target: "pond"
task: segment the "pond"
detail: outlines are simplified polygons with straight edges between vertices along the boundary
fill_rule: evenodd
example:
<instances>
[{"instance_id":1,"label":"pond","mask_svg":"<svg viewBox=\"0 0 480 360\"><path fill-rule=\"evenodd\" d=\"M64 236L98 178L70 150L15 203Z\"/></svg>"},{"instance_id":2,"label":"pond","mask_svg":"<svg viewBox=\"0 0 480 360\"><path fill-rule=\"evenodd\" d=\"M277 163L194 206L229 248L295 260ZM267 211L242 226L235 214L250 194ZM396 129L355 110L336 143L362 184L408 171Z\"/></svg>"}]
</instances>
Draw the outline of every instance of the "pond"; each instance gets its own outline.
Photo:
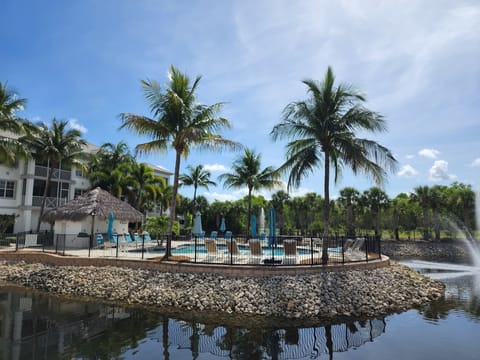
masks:
<instances>
[{"instance_id":1,"label":"pond","mask_svg":"<svg viewBox=\"0 0 480 360\"><path fill-rule=\"evenodd\" d=\"M480 352L480 272L456 265L412 261L407 264L447 284L446 298L421 308L390 316L366 319L349 319L333 324L320 320L307 324L300 324L277 320L248 318L222 317L196 313L156 312L147 309L129 308L90 302L79 302L46 295L11 286L0 286L0 359L101 359L117 358L130 359L320 359L324 358L345 359L478 359Z\"/></svg>"}]
</instances>

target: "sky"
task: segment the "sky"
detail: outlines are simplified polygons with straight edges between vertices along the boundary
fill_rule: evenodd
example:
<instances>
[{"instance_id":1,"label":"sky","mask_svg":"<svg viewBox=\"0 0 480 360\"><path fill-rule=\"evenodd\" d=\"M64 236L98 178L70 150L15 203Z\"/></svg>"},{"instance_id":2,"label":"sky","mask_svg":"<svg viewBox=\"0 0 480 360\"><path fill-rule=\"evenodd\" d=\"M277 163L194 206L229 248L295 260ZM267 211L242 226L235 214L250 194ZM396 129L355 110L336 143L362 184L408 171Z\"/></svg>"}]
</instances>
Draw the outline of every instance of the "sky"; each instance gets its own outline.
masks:
<instances>
[{"instance_id":1,"label":"sky","mask_svg":"<svg viewBox=\"0 0 480 360\"><path fill-rule=\"evenodd\" d=\"M168 83L167 72L172 64L191 77L202 76L197 93L199 102L207 105L225 102L221 115L231 120L232 128L221 132L222 136L238 142L261 154L262 168L269 166L278 167L285 161L285 142L273 142L269 133L282 118L282 111L290 102L308 99L304 79L322 80L328 67L332 67L338 83L350 84L367 96L366 107L383 115L389 131L381 134L361 133L356 135L374 140L390 149L398 161L398 170L389 174L383 189L392 198L402 192L412 192L416 186L450 185L454 181L470 184L476 192L480 184L480 0L454 0L383 1L363 0L326 1L322 0L196 0L173 1L161 0L69 0L30 1L24 0L0 0L0 80L28 101L26 108L17 114L32 121L50 123L53 118L69 121L71 127L80 129L88 142L95 144L126 142L132 150L138 144L149 140L120 129L121 121L118 114L125 112L151 116L141 88L141 79L157 80L161 85ZM242 152L215 152L193 149L187 159L182 159L181 172L186 172L186 166L205 165L219 185L197 191L209 200L235 200L247 195L247 189L227 189L216 179L220 174L231 171L231 163L242 156ZM351 186L363 191L375 185L367 178L344 169L340 181L331 184L331 196L336 197L342 188ZM323 169L321 165L289 195L298 196L311 192L323 194ZM175 159L173 150L137 158L173 171ZM183 187L179 193L192 198L193 188ZM272 192L257 192L269 199Z\"/></svg>"}]
</instances>

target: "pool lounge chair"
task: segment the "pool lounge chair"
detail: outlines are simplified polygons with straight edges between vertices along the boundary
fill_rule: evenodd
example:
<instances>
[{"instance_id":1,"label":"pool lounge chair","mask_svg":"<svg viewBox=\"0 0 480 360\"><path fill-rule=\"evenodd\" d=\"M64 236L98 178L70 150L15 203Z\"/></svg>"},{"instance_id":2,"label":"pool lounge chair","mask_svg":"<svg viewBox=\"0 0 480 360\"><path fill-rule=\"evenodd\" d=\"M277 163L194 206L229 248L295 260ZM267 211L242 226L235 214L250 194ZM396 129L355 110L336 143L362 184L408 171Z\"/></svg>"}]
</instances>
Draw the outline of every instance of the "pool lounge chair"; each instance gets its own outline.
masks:
<instances>
[{"instance_id":1,"label":"pool lounge chair","mask_svg":"<svg viewBox=\"0 0 480 360\"><path fill-rule=\"evenodd\" d=\"M218 233L217 231L212 231L209 238L211 239L215 239L213 240L217 239Z\"/></svg>"},{"instance_id":2,"label":"pool lounge chair","mask_svg":"<svg viewBox=\"0 0 480 360\"><path fill-rule=\"evenodd\" d=\"M94 247L99 248L104 248L105 244L105 242L102 234L96 234L96 246Z\"/></svg>"},{"instance_id":3,"label":"pool lounge chair","mask_svg":"<svg viewBox=\"0 0 480 360\"><path fill-rule=\"evenodd\" d=\"M262 247L259 239L250 239L249 242L250 255L248 261L249 259L249 263L254 264L260 264L262 261L263 256Z\"/></svg>"},{"instance_id":4,"label":"pool lounge chair","mask_svg":"<svg viewBox=\"0 0 480 360\"><path fill-rule=\"evenodd\" d=\"M350 247L345 250L345 258L349 261L356 261L365 260L366 255L362 248L365 242L365 238L357 238Z\"/></svg>"},{"instance_id":5,"label":"pool lounge chair","mask_svg":"<svg viewBox=\"0 0 480 360\"><path fill-rule=\"evenodd\" d=\"M284 258L284 264L296 264L297 262L297 244L296 240L285 240L284 243L284 249L285 253Z\"/></svg>"},{"instance_id":6,"label":"pool lounge chair","mask_svg":"<svg viewBox=\"0 0 480 360\"><path fill-rule=\"evenodd\" d=\"M226 259L227 264L228 263L236 263L241 262L245 259L243 255L241 254L236 240L234 239L226 239L226 244L228 252L228 259Z\"/></svg>"},{"instance_id":7,"label":"pool lounge chair","mask_svg":"<svg viewBox=\"0 0 480 360\"><path fill-rule=\"evenodd\" d=\"M230 231L226 231L224 237L225 240L233 238L232 237L232 232Z\"/></svg>"},{"instance_id":8,"label":"pool lounge chair","mask_svg":"<svg viewBox=\"0 0 480 360\"><path fill-rule=\"evenodd\" d=\"M220 253L219 253L216 242L214 239L205 239L205 245L207 252L207 254L205 259L207 263L218 262L219 262Z\"/></svg>"}]
</instances>

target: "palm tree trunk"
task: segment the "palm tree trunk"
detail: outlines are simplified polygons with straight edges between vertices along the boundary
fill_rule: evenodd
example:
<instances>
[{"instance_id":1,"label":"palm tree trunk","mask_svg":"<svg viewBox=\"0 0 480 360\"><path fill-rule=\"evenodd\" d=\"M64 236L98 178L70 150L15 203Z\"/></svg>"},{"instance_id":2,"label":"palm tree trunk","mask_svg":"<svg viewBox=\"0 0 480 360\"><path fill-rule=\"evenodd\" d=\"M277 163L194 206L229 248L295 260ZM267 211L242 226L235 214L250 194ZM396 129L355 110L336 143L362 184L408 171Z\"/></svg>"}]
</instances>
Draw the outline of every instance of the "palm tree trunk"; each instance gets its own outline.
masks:
<instances>
[{"instance_id":1,"label":"palm tree trunk","mask_svg":"<svg viewBox=\"0 0 480 360\"><path fill-rule=\"evenodd\" d=\"M329 180L330 156L328 151L325 151L325 163L324 186L324 232L323 236L322 257L322 262L325 266L328 262L328 245L329 229L330 213L329 190Z\"/></svg>"},{"instance_id":2,"label":"palm tree trunk","mask_svg":"<svg viewBox=\"0 0 480 360\"><path fill-rule=\"evenodd\" d=\"M43 215L45 209L48 192L49 185L51 181L51 179L53 175L53 169L51 168L51 164L48 164L47 171L48 173L46 182L44 190L42 202L38 221L36 231L36 233L39 233L41 224L41 219Z\"/></svg>"},{"instance_id":3,"label":"palm tree trunk","mask_svg":"<svg viewBox=\"0 0 480 360\"><path fill-rule=\"evenodd\" d=\"M250 227L251 201L251 196L252 190L249 186L248 201L247 219L247 233L246 237L248 241L250 237Z\"/></svg>"},{"instance_id":4,"label":"palm tree trunk","mask_svg":"<svg viewBox=\"0 0 480 360\"><path fill-rule=\"evenodd\" d=\"M176 207L176 201L178 189L179 173L181 157L182 151L176 150L176 156L174 176L173 192L170 209L170 216L167 231L167 244L165 257L168 259L171 255L171 249L172 233L173 223L175 219Z\"/></svg>"}]
</instances>

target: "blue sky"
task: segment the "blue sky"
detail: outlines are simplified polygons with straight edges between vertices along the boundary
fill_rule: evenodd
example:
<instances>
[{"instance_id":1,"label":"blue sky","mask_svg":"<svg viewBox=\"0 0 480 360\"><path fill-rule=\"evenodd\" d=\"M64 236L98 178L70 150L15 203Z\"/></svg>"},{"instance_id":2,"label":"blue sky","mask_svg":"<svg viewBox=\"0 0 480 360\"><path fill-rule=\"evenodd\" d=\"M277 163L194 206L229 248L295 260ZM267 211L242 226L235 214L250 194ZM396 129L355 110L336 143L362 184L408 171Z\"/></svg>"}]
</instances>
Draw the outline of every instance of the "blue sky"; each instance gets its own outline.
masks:
<instances>
[{"instance_id":1,"label":"blue sky","mask_svg":"<svg viewBox=\"0 0 480 360\"><path fill-rule=\"evenodd\" d=\"M350 83L367 95L367 107L382 114L387 120L389 132L381 135L359 134L377 141L391 149L399 162L399 171L390 174L384 189L391 197L420 185L449 184L453 181L469 183L478 191L480 183L480 2L459 0L401 1L246 0L152 1L114 0L48 1L2 0L0 30L0 79L28 100L27 108L19 114L32 120L50 122L53 117L70 120L72 126L82 129L86 140L97 145L125 140L132 148L145 140L118 128L121 124L118 115L123 112L150 115L141 91L140 80L148 78L166 84L168 67L173 64L192 77L202 75L198 93L199 101L205 104L226 102L222 114L231 120L233 128L221 134L262 154L262 166L279 166L284 160L284 143L274 143L269 135L287 103L307 98L303 78L322 80L328 65L332 66L338 82ZM230 164L242 153L193 151L181 166L202 164L211 170L213 178L229 170ZM333 197L345 186L353 186L362 191L375 185L362 176L354 176L346 169L339 184L331 186ZM238 199L246 194L246 190L228 190L220 186L198 191L210 201ZM323 194L323 172L320 168L291 195L301 195L311 191ZM138 158L174 170L174 152ZM192 197L193 189L185 188L180 193Z\"/></svg>"}]
</instances>

